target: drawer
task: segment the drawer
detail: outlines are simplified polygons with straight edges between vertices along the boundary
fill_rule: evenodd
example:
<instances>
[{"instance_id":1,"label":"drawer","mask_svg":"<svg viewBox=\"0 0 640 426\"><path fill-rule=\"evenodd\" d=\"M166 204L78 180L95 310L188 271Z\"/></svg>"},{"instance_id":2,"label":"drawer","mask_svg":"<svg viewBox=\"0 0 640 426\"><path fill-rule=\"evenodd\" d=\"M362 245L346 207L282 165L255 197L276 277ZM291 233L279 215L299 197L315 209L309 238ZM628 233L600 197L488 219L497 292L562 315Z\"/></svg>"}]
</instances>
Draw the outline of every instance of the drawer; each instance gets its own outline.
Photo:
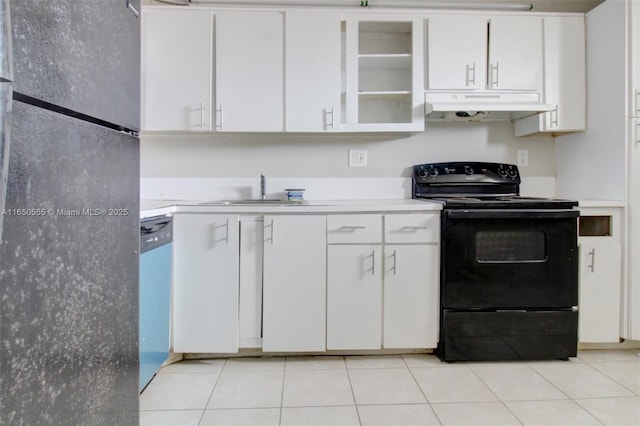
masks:
<instances>
[{"instance_id":1,"label":"drawer","mask_svg":"<svg viewBox=\"0 0 640 426\"><path fill-rule=\"evenodd\" d=\"M440 214L390 214L385 216L385 243L438 243L440 240Z\"/></svg>"},{"instance_id":2,"label":"drawer","mask_svg":"<svg viewBox=\"0 0 640 426\"><path fill-rule=\"evenodd\" d=\"M382 243L382 215L329 215L327 218L327 241L329 244L342 243Z\"/></svg>"}]
</instances>

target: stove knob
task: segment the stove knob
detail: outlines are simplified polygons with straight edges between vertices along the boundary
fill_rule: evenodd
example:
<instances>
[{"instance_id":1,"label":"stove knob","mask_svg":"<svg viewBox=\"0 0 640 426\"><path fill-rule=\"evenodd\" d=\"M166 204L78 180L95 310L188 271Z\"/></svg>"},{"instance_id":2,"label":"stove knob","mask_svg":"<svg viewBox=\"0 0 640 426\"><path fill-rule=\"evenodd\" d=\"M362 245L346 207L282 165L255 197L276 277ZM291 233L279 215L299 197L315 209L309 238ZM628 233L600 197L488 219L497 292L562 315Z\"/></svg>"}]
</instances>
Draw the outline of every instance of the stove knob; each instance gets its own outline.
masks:
<instances>
[{"instance_id":1,"label":"stove knob","mask_svg":"<svg viewBox=\"0 0 640 426\"><path fill-rule=\"evenodd\" d=\"M431 177L434 177L438 175L439 173L437 168L432 167L427 170L427 175Z\"/></svg>"},{"instance_id":2,"label":"stove knob","mask_svg":"<svg viewBox=\"0 0 640 426\"><path fill-rule=\"evenodd\" d=\"M508 170L503 166L505 165L500 165L498 169L498 175L503 178L507 177L508 175Z\"/></svg>"},{"instance_id":3,"label":"stove knob","mask_svg":"<svg viewBox=\"0 0 640 426\"><path fill-rule=\"evenodd\" d=\"M465 174L470 175L474 174L474 171L472 167L470 166L465 166L464 169Z\"/></svg>"},{"instance_id":4,"label":"stove knob","mask_svg":"<svg viewBox=\"0 0 640 426\"><path fill-rule=\"evenodd\" d=\"M517 175L517 169L510 167L509 172L509 176L513 178L515 178Z\"/></svg>"}]
</instances>

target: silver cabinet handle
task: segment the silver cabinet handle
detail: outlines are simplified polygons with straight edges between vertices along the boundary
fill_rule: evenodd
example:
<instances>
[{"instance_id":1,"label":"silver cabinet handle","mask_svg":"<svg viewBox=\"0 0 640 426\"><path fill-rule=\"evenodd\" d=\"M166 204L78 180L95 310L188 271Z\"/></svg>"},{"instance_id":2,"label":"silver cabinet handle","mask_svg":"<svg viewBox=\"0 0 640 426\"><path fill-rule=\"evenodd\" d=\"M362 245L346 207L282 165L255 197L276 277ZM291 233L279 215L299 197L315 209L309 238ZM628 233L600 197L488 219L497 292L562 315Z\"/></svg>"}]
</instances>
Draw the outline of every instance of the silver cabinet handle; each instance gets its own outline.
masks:
<instances>
[{"instance_id":1,"label":"silver cabinet handle","mask_svg":"<svg viewBox=\"0 0 640 426\"><path fill-rule=\"evenodd\" d=\"M218 109L216 109L216 113L218 114L219 118L216 123L216 128L221 129L222 129L223 125L223 108L222 104L220 104Z\"/></svg>"},{"instance_id":2,"label":"silver cabinet handle","mask_svg":"<svg viewBox=\"0 0 640 426\"><path fill-rule=\"evenodd\" d=\"M228 246L229 240L229 218L227 218L226 221L226 231L225 242Z\"/></svg>"},{"instance_id":3,"label":"silver cabinet handle","mask_svg":"<svg viewBox=\"0 0 640 426\"><path fill-rule=\"evenodd\" d=\"M372 276L375 276L375 250L372 250L372 252L370 256L372 259L372 266L371 270L372 272Z\"/></svg>"},{"instance_id":4,"label":"silver cabinet handle","mask_svg":"<svg viewBox=\"0 0 640 426\"><path fill-rule=\"evenodd\" d=\"M339 232L345 231L352 232L359 229L366 229L366 227L364 226L342 226L336 230Z\"/></svg>"},{"instance_id":5,"label":"silver cabinet handle","mask_svg":"<svg viewBox=\"0 0 640 426\"><path fill-rule=\"evenodd\" d=\"M270 227L270 238L266 239L265 241L270 241L271 246L273 244L274 228L274 221L272 218L269 225L265 225L265 229L266 227Z\"/></svg>"},{"instance_id":6,"label":"silver cabinet handle","mask_svg":"<svg viewBox=\"0 0 640 426\"><path fill-rule=\"evenodd\" d=\"M467 64L466 67L466 86L474 85L475 84L476 74L476 64L474 61L471 66Z\"/></svg>"},{"instance_id":7,"label":"silver cabinet handle","mask_svg":"<svg viewBox=\"0 0 640 426\"><path fill-rule=\"evenodd\" d=\"M426 226L402 226L400 229L400 231L413 231L422 230L426 230L429 228Z\"/></svg>"},{"instance_id":8,"label":"silver cabinet handle","mask_svg":"<svg viewBox=\"0 0 640 426\"><path fill-rule=\"evenodd\" d=\"M635 141L636 143L640 143L640 121L636 124L635 133Z\"/></svg>"},{"instance_id":9,"label":"silver cabinet handle","mask_svg":"<svg viewBox=\"0 0 640 426\"><path fill-rule=\"evenodd\" d=\"M639 112L640 114L640 90L636 90L635 93L635 112L637 116Z\"/></svg>"},{"instance_id":10,"label":"silver cabinet handle","mask_svg":"<svg viewBox=\"0 0 640 426\"><path fill-rule=\"evenodd\" d=\"M209 238L210 242L209 245L211 249L219 242L224 240L227 245L229 242L229 218L227 218L225 224L220 225L215 223L210 224L209 229ZM217 229L222 227L226 227L226 232L225 237L220 239L216 239Z\"/></svg>"},{"instance_id":11,"label":"silver cabinet handle","mask_svg":"<svg viewBox=\"0 0 640 426\"><path fill-rule=\"evenodd\" d=\"M395 249L391 257L393 257L393 268L392 266L393 275L396 275L397 265L397 253Z\"/></svg>"},{"instance_id":12,"label":"silver cabinet handle","mask_svg":"<svg viewBox=\"0 0 640 426\"><path fill-rule=\"evenodd\" d=\"M489 84L491 89L492 88L497 87L499 83L499 62L496 62L496 65L490 64L490 80Z\"/></svg>"},{"instance_id":13,"label":"silver cabinet handle","mask_svg":"<svg viewBox=\"0 0 640 426\"><path fill-rule=\"evenodd\" d=\"M203 129L205 128L204 117L204 104L202 101L200 104L200 115L201 121L200 128Z\"/></svg>"},{"instance_id":14,"label":"silver cabinet handle","mask_svg":"<svg viewBox=\"0 0 640 426\"><path fill-rule=\"evenodd\" d=\"M558 125L558 105L555 105L554 111L553 109L551 112L551 126L553 127L557 127Z\"/></svg>"},{"instance_id":15,"label":"silver cabinet handle","mask_svg":"<svg viewBox=\"0 0 640 426\"><path fill-rule=\"evenodd\" d=\"M325 123L326 129L330 129L328 128L334 129L334 119L335 121L334 114L334 107L332 106L330 110L325 110ZM330 115L331 119L330 123L326 117L327 116L329 116Z\"/></svg>"},{"instance_id":16,"label":"silver cabinet handle","mask_svg":"<svg viewBox=\"0 0 640 426\"><path fill-rule=\"evenodd\" d=\"M591 250L590 250L588 254L591 256L591 262L588 266L588 270L589 269L592 271L590 272L595 272L595 248Z\"/></svg>"}]
</instances>

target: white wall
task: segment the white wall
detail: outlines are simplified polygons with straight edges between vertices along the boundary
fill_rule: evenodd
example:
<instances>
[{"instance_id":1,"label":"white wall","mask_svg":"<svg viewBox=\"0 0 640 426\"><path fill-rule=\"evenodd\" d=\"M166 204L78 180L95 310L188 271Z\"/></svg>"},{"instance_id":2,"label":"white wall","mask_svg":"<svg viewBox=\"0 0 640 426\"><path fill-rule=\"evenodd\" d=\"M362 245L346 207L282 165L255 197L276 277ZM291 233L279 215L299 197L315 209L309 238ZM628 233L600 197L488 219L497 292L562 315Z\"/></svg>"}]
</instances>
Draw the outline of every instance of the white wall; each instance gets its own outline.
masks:
<instances>
[{"instance_id":1,"label":"white wall","mask_svg":"<svg viewBox=\"0 0 640 426\"><path fill-rule=\"evenodd\" d=\"M520 168L522 176L555 177L554 146L554 137L513 138L513 125L509 122L488 122L484 123L427 123L428 128L425 132L404 137L394 136L355 136L268 134L221 136L217 135L153 135L143 134L141 140L141 177L256 177L262 172L271 177L409 177L411 165L430 162L465 160L516 163L516 149L529 149L529 166ZM366 149L368 153L368 168L348 168L348 149Z\"/></svg>"}]
</instances>

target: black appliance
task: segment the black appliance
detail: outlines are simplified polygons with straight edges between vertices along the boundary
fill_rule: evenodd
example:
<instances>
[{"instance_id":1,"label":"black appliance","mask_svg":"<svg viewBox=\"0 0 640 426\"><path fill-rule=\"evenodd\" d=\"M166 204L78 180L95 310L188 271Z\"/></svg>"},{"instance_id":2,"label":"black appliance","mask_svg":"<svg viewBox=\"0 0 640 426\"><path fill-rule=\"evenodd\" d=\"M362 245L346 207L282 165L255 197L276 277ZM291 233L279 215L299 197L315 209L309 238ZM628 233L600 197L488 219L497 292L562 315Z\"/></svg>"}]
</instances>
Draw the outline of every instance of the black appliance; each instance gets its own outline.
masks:
<instances>
[{"instance_id":1,"label":"black appliance","mask_svg":"<svg viewBox=\"0 0 640 426\"><path fill-rule=\"evenodd\" d=\"M413 167L413 198L443 202L441 221L441 280L440 293L441 309L438 354L444 361L473 360L516 360L565 359L577 355L578 283L577 210L573 209L578 203L574 201L520 196L520 175L516 165L478 162L449 162L417 165Z\"/></svg>"},{"instance_id":2,"label":"black appliance","mask_svg":"<svg viewBox=\"0 0 640 426\"><path fill-rule=\"evenodd\" d=\"M0 121L2 138L0 148L0 186L6 180L0 191L3 220L0 249L0 425L137 425L139 420L138 381L139 148L140 38L139 0L0 0Z\"/></svg>"}]
</instances>

